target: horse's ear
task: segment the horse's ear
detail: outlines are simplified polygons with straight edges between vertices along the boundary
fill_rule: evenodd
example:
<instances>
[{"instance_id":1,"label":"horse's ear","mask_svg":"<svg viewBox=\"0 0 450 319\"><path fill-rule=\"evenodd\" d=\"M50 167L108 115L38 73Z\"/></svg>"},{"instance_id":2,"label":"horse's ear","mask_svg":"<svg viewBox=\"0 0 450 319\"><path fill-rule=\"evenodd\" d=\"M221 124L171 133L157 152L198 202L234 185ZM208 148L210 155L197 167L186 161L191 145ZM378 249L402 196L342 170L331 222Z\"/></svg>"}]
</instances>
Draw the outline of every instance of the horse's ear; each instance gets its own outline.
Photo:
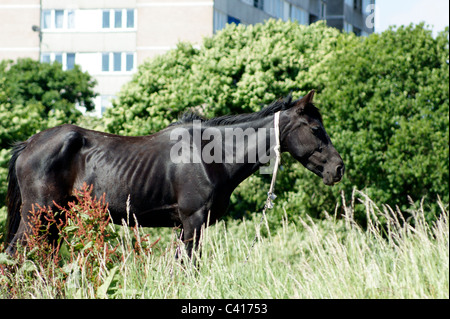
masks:
<instances>
[{"instance_id":1,"label":"horse's ear","mask_svg":"<svg viewBox=\"0 0 450 319\"><path fill-rule=\"evenodd\" d=\"M296 101L294 106L299 108L301 110L308 104L313 103L313 99L315 92L315 90L313 89L306 95L300 99Z\"/></svg>"}]
</instances>

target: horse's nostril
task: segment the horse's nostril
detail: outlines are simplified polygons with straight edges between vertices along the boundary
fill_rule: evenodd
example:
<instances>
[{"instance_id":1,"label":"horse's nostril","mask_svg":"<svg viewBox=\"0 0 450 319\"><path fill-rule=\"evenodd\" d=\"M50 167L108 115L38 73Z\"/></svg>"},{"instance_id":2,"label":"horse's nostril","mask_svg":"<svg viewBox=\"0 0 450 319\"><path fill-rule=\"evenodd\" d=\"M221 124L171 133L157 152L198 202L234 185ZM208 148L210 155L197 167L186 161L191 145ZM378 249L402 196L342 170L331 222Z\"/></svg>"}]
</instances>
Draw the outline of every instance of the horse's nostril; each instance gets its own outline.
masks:
<instances>
[{"instance_id":1,"label":"horse's nostril","mask_svg":"<svg viewBox=\"0 0 450 319\"><path fill-rule=\"evenodd\" d=\"M336 167L336 175L339 176L343 176L343 172L344 172L343 166L339 165Z\"/></svg>"}]
</instances>

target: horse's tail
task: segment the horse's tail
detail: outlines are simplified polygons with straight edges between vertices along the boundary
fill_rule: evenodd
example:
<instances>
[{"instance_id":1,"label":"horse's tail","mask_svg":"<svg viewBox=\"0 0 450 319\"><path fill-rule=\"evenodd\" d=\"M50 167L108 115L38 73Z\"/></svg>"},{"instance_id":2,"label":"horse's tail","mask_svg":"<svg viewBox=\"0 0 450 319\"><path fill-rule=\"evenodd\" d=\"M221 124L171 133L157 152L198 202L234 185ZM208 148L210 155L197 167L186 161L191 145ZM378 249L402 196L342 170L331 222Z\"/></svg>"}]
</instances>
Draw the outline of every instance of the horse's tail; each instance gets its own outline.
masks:
<instances>
[{"instance_id":1,"label":"horse's tail","mask_svg":"<svg viewBox=\"0 0 450 319\"><path fill-rule=\"evenodd\" d=\"M22 204L21 193L18 182L16 172L16 162L21 153L27 146L27 142L19 142L14 145L11 153L12 155L9 164L8 182L8 187L6 199L8 212L6 242L9 243L11 242L18 229L20 222L21 218L21 214L20 210Z\"/></svg>"}]
</instances>

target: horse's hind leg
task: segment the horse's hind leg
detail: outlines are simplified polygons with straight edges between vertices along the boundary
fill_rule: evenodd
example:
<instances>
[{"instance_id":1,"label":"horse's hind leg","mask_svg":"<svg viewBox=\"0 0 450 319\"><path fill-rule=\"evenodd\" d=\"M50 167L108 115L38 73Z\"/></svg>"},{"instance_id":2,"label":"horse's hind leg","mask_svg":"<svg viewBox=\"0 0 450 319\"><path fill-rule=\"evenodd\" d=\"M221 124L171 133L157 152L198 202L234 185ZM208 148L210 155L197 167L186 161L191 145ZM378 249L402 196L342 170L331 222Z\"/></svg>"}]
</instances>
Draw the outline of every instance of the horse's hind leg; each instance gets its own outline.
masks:
<instances>
[{"instance_id":1,"label":"horse's hind leg","mask_svg":"<svg viewBox=\"0 0 450 319\"><path fill-rule=\"evenodd\" d=\"M5 252L11 256L15 255L17 248L18 245L22 246L26 244L26 240L27 234L30 234L30 228L27 222L22 219L20 220L19 226L17 230L9 244Z\"/></svg>"},{"instance_id":2,"label":"horse's hind leg","mask_svg":"<svg viewBox=\"0 0 450 319\"><path fill-rule=\"evenodd\" d=\"M10 255L14 255L17 249L18 245L23 247L27 245L27 240L32 234L33 236L34 228L40 226L36 224L35 225L33 217L31 219L33 208L35 213L39 213L39 207L35 204L37 204L43 208L48 208L54 212L59 209L54 205L53 201L50 203L45 201L41 201L36 198L31 200L25 200L21 208L20 217L20 221L19 226L6 251ZM49 231L47 235L47 239L51 245L55 248L57 244L57 240L59 236L58 231L55 225L51 225L49 228ZM40 216L41 226L46 225L48 222L46 218L44 218L49 216ZM64 207L66 203L61 203ZM58 217L63 219L63 216Z\"/></svg>"},{"instance_id":3,"label":"horse's hind leg","mask_svg":"<svg viewBox=\"0 0 450 319\"><path fill-rule=\"evenodd\" d=\"M37 213L39 212L39 208L35 205L34 206L28 202L24 202L21 207L20 216L20 221L19 226L14 236L10 242L8 247L6 251L10 256L16 254L17 246L23 247L27 245L27 241L29 237L33 234L34 228L40 225L35 225L33 219L31 215L34 207L34 212ZM45 220L44 216L41 216L41 220L44 224ZM41 204L41 207L45 206ZM36 204L38 204L37 200Z\"/></svg>"}]
</instances>

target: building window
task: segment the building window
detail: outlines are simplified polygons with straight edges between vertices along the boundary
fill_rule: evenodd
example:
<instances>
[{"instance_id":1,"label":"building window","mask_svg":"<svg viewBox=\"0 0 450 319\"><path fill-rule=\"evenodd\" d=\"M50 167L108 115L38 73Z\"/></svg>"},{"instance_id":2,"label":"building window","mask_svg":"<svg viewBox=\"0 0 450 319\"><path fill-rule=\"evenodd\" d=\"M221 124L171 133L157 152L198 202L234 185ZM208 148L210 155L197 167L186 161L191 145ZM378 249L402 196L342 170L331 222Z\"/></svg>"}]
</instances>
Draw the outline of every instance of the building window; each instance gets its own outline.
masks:
<instances>
[{"instance_id":1,"label":"building window","mask_svg":"<svg viewBox=\"0 0 450 319\"><path fill-rule=\"evenodd\" d=\"M103 10L102 15L102 28L105 29L113 28L116 29L131 29L135 28L135 9L115 9L113 10Z\"/></svg>"},{"instance_id":2,"label":"building window","mask_svg":"<svg viewBox=\"0 0 450 319\"><path fill-rule=\"evenodd\" d=\"M76 53L63 53L57 52L59 53L42 53L41 56L41 62L46 63L50 63L57 62L61 64L63 70L70 70L74 68L75 66Z\"/></svg>"},{"instance_id":3,"label":"building window","mask_svg":"<svg viewBox=\"0 0 450 319\"><path fill-rule=\"evenodd\" d=\"M102 28L110 28L110 11L108 10L106 10L102 12Z\"/></svg>"},{"instance_id":4,"label":"building window","mask_svg":"<svg viewBox=\"0 0 450 319\"><path fill-rule=\"evenodd\" d=\"M362 0L362 11L363 9L365 13L371 13L373 9L373 1L371 0Z\"/></svg>"},{"instance_id":5,"label":"building window","mask_svg":"<svg viewBox=\"0 0 450 319\"><path fill-rule=\"evenodd\" d=\"M357 36L361 36L361 29L357 28L358 27L353 27L353 33Z\"/></svg>"},{"instance_id":6,"label":"building window","mask_svg":"<svg viewBox=\"0 0 450 319\"><path fill-rule=\"evenodd\" d=\"M126 9L127 18L127 22L126 24L127 28L134 28L134 10L132 9L128 9L127 11Z\"/></svg>"},{"instance_id":7,"label":"building window","mask_svg":"<svg viewBox=\"0 0 450 319\"><path fill-rule=\"evenodd\" d=\"M233 23L237 25L240 24L241 21L239 21L241 20L231 16L227 16L227 22L228 24L232 24Z\"/></svg>"},{"instance_id":8,"label":"building window","mask_svg":"<svg viewBox=\"0 0 450 319\"><path fill-rule=\"evenodd\" d=\"M61 53L55 53L55 59L54 59L55 61L61 63L59 64L63 65L63 54Z\"/></svg>"},{"instance_id":9,"label":"building window","mask_svg":"<svg viewBox=\"0 0 450 319\"><path fill-rule=\"evenodd\" d=\"M309 23L311 23L311 24L316 22L320 20L318 16L313 14L309 14Z\"/></svg>"},{"instance_id":10,"label":"building window","mask_svg":"<svg viewBox=\"0 0 450 319\"><path fill-rule=\"evenodd\" d=\"M345 21L344 22L344 31L348 33L353 32L353 25L352 25L349 23Z\"/></svg>"},{"instance_id":11,"label":"building window","mask_svg":"<svg viewBox=\"0 0 450 319\"><path fill-rule=\"evenodd\" d=\"M325 1L321 1L321 5L320 12L321 19L326 19L326 5Z\"/></svg>"},{"instance_id":12,"label":"building window","mask_svg":"<svg viewBox=\"0 0 450 319\"><path fill-rule=\"evenodd\" d=\"M258 8L262 10L264 9L264 0L254 0L253 2L253 6L256 8Z\"/></svg>"},{"instance_id":13,"label":"building window","mask_svg":"<svg viewBox=\"0 0 450 319\"><path fill-rule=\"evenodd\" d=\"M43 30L62 29L75 29L75 10L43 10L41 14L41 22Z\"/></svg>"},{"instance_id":14,"label":"building window","mask_svg":"<svg viewBox=\"0 0 450 319\"><path fill-rule=\"evenodd\" d=\"M102 72L111 72L109 71L118 72L130 72L134 70L135 64L134 62L135 58L135 54L128 52L106 52L102 54Z\"/></svg>"},{"instance_id":15,"label":"building window","mask_svg":"<svg viewBox=\"0 0 450 319\"><path fill-rule=\"evenodd\" d=\"M109 61L110 61L109 57L109 53L102 53L102 71L104 72L108 72L110 70L109 67Z\"/></svg>"},{"instance_id":16,"label":"building window","mask_svg":"<svg viewBox=\"0 0 450 319\"><path fill-rule=\"evenodd\" d=\"M104 113L106 110L108 108L112 106L112 100L116 97L112 95L101 95L100 110L100 115Z\"/></svg>"},{"instance_id":17,"label":"building window","mask_svg":"<svg viewBox=\"0 0 450 319\"><path fill-rule=\"evenodd\" d=\"M126 56L126 71L132 71L134 67L134 54L132 53L127 53Z\"/></svg>"},{"instance_id":18,"label":"building window","mask_svg":"<svg viewBox=\"0 0 450 319\"><path fill-rule=\"evenodd\" d=\"M353 9L356 10L356 11L361 13L362 11L362 0L353 0Z\"/></svg>"},{"instance_id":19,"label":"building window","mask_svg":"<svg viewBox=\"0 0 450 319\"><path fill-rule=\"evenodd\" d=\"M42 23L43 29L50 29L51 27L51 10L43 10L42 13Z\"/></svg>"},{"instance_id":20,"label":"building window","mask_svg":"<svg viewBox=\"0 0 450 319\"><path fill-rule=\"evenodd\" d=\"M305 25L309 25L309 16L308 12L304 10L294 6L292 6L291 9L291 17L290 15L291 20L295 20L298 21L299 24Z\"/></svg>"},{"instance_id":21,"label":"building window","mask_svg":"<svg viewBox=\"0 0 450 319\"><path fill-rule=\"evenodd\" d=\"M75 28L75 12L72 10L68 11L67 12L67 27L68 29L72 29Z\"/></svg>"},{"instance_id":22,"label":"building window","mask_svg":"<svg viewBox=\"0 0 450 319\"><path fill-rule=\"evenodd\" d=\"M122 70L121 55L122 54L118 52L114 52L116 53L113 53L113 71L117 72Z\"/></svg>"},{"instance_id":23,"label":"building window","mask_svg":"<svg viewBox=\"0 0 450 319\"><path fill-rule=\"evenodd\" d=\"M350 6L350 7L354 5L354 0L344 0L344 3L349 6Z\"/></svg>"},{"instance_id":24,"label":"building window","mask_svg":"<svg viewBox=\"0 0 450 319\"><path fill-rule=\"evenodd\" d=\"M75 53L67 53L66 68L66 70L70 70L74 68L75 64Z\"/></svg>"},{"instance_id":25,"label":"building window","mask_svg":"<svg viewBox=\"0 0 450 319\"><path fill-rule=\"evenodd\" d=\"M114 13L114 27L117 28L122 28L122 10L115 10Z\"/></svg>"},{"instance_id":26,"label":"building window","mask_svg":"<svg viewBox=\"0 0 450 319\"><path fill-rule=\"evenodd\" d=\"M62 10L55 10L55 27L56 29L60 29L63 28L64 15L64 11Z\"/></svg>"},{"instance_id":27,"label":"building window","mask_svg":"<svg viewBox=\"0 0 450 319\"><path fill-rule=\"evenodd\" d=\"M224 28L227 22L227 15L218 10L214 10L214 23L213 21L214 27L214 32L216 32Z\"/></svg>"},{"instance_id":28,"label":"building window","mask_svg":"<svg viewBox=\"0 0 450 319\"><path fill-rule=\"evenodd\" d=\"M44 63L50 63L51 61L51 55L48 53L42 53L41 56L41 62Z\"/></svg>"},{"instance_id":29,"label":"building window","mask_svg":"<svg viewBox=\"0 0 450 319\"><path fill-rule=\"evenodd\" d=\"M284 11L285 1L281 0L266 0L264 3L264 11L273 16L277 18L281 18L284 19Z\"/></svg>"}]
</instances>

